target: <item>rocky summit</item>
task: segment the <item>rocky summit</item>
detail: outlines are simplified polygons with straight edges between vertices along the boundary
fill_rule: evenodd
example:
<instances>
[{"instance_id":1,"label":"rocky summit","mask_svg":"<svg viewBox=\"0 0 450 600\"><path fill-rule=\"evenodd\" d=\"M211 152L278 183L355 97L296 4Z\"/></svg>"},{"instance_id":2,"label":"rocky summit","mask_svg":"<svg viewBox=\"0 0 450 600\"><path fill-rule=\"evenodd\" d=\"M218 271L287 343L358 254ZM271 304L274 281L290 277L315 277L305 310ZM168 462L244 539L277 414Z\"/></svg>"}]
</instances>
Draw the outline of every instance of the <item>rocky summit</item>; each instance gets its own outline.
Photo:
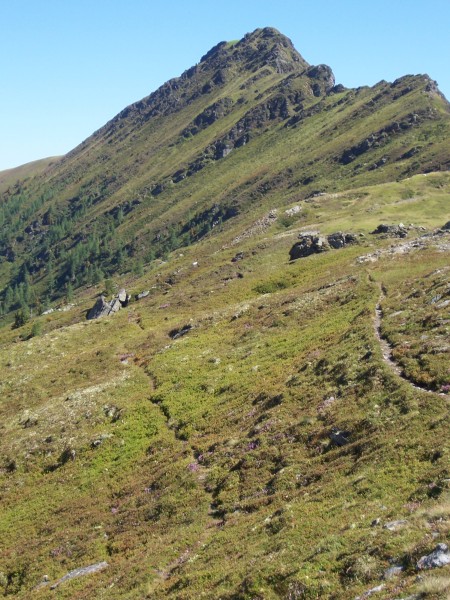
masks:
<instances>
[{"instance_id":1,"label":"rocky summit","mask_svg":"<svg viewBox=\"0 0 450 600\"><path fill-rule=\"evenodd\" d=\"M238 41L217 43L197 64L124 110L64 157L39 161L0 175L0 594L10 598L113 599L153 598L242 600L391 598L448 598L449 473L448 446L450 267L450 105L429 75L408 75L353 90L336 81L330 66L308 64L283 34L264 27Z\"/></svg>"}]
</instances>

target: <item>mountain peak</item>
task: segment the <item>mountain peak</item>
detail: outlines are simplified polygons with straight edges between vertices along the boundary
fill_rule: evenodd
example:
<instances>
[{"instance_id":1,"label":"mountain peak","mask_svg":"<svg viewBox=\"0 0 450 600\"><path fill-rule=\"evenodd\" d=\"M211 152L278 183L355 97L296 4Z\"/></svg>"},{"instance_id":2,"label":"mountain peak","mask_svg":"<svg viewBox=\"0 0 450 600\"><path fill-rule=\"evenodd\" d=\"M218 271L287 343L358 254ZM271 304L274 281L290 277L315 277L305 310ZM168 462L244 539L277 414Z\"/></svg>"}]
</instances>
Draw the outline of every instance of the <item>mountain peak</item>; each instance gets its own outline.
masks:
<instances>
[{"instance_id":1,"label":"mountain peak","mask_svg":"<svg viewBox=\"0 0 450 600\"><path fill-rule=\"evenodd\" d=\"M262 28L258 28L251 32L247 33L241 41L247 40L268 39L276 39L280 40L281 39L285 40L289 43L291 43L289 39L277 29L272 27L266 27Z\"/></svg>"},{"instance_id":2,"label":"mountain peak","mask_svg":"<svg viewBox=\"0 0 450 600\"><path fill-rule=\"evenodd\" d=\"M220 42L201 58L201 65L212 64L216 68L228 67L233 63L239 62L246 70L255 71L262 67L267 66L275 68L278 73L287 73L304 71L309 65L294 47L290 39L271 27L257 29L247 34L239 42Z\"/></svg>"}]
</instances>

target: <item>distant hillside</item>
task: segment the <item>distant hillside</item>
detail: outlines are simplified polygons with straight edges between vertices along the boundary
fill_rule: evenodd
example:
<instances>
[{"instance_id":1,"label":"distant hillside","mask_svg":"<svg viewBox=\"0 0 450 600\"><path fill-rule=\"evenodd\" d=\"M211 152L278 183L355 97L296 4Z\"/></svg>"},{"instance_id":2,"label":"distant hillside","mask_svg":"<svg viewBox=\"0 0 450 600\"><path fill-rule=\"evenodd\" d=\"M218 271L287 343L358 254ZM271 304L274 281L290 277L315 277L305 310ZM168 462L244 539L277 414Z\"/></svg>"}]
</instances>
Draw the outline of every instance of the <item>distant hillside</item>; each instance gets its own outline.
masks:
<instances>
[{"instance_id":1,"label":"distant hillside","mask_svg":"<svg viewBox=\"0 0 450 600\"><path fill-rule=\"evenodd\" d=\"M0 172L0 193L4 193L9 188L13 186L18 182L22 182L29 178L39 174L60 158L58 157L51 157L34 161L33 161L17 167L8 169Z\"/></svg>"}]
</instances>

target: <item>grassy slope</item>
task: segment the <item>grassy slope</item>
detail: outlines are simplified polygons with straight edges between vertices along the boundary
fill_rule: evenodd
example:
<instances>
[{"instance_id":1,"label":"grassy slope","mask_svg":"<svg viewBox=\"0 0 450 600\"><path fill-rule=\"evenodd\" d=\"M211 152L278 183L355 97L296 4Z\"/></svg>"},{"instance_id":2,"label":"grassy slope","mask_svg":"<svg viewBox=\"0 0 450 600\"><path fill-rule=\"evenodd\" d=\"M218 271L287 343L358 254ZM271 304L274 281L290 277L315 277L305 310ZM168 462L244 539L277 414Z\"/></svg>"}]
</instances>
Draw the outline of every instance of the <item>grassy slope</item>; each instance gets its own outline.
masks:
<instances>
[{"instance_id":1,"label":"grassy slope","mask_svg":"<svg viewBox=\"0 0 450 600\"><path fill-rule=\"evenodd\" d=\"M421 391L396 375L384 361L373 328L374 309L383 287L383 331L396 348L406 339L417 356L426 352L428 361L415 362L415 377L442 386L444 353L427 352L449 335L445 310L431 305L434 281L441 295L448 293L448 252L441 250L448 237L431 239L427 247L396 255L389 250L398 240L376 238L369 233L380 222L406 222L433 229L448 221L449 175L442 173L320 196L305 204L297 218L281 218L263 233L232 243L275 199L262 197L254 214L243 215L237 227L227 222L216 235L170 256L167 263L155 262L141 279L126 277L116 282L135 292L150 288L150 295L109 319L86 323L83 315L99 290L86 289L73 310L40 317L44 334L24 342L30 327L0 331L1 392L0 489L2 509L0 517L0 582L5 594L25 599L46 574L52 582L74 568L107 559L110 566L101 573L61 584L59 598L338 598L349 599L379 584L382 573L393 561L406 567L401 576L387 581L377 598L397 598L423 590L429 598L445 598L445 568L416 581L415 562L448 535L448 397ZM342 228L364 234L359 245L288 263L288 252L300 230L314 228L326 233ZM435 327L404 329L395 320L398 309L413 314L424 305L433 314ZM332 426L351 431L350 444L339 448L329 441ZM194 327L187 336L171 341L168 332L189 323ZM399 519L407 520L396 532L382 528L383 523ZM38 599L55 595L46 587L32 593ZM295 198L281 193L280 205L290 206ZM242 262L230 262L238 250L245 253ZM381 251L371 262L356 259ZM422 290L418 295L408 293L412 287Z\"/></svg>"}]
</instances>

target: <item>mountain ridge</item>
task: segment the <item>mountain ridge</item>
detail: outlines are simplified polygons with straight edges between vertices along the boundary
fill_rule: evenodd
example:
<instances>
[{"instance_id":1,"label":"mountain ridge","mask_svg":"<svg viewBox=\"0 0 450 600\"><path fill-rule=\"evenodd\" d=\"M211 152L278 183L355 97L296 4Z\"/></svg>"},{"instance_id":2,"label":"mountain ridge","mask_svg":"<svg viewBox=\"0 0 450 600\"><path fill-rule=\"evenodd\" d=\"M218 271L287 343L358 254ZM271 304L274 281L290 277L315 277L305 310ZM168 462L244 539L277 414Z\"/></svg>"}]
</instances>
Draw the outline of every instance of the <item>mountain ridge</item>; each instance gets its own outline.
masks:
<instances>
[{"instance_id":1,"label":"mountain ridge","mask_svg":"<svg viewBox=\"0 0 450 600\"><path fill-rule=\"evenodd\" d=\"M290 40L272 28L259 29L235 43L222 42L209 51L200 62L143 99L127 107L39 177L3 193L2 202L6 232L0 239L0 255L8 259L1 281L4 307L7 287L20 285L27 270L37 282L36 295L40 303L46 303L71 285L77 287L105 274L114 274L121 264L160 256L176 246L185 246L189 239L199 239L199 231L212 236L216 201L211 199L211 193L224 200L223 217L248 212L255 198L276 194L273 206L287 201L294 188L303 199L314 193L403 177L422 171L449 168L450 156L446 142L449 120L448 105L428 76L406 76L396 80L354 90L335 85L334 75L327 65L310 66L294 48ZM241 184L236 186L233 155L239 153L239 170L253 175L244 175ZM222 173L222 190L215 190L213 170ZM116 227L122 233L109 243ZM257 172L265 173L258 184ZM48 271L54 271L53 283ZM278 159L269 158L274 151Z\"/></svg>"},{"instance_id":2,"label":"mountain ridge","mask_svg":"<svg viewBox=\"0 0 450 600\"><path fill-rule=\"evenodd\" d=\"M0 241L0 254L17 257L11 266L10 285L20 284L24 268L45 282L48 262L56 251L56 289L63 290L69 281L76 286L92 278L88 262L112 274L121 255L130 262L136 254L161 256L169 246L185 245L188 237L198 238L191 224L214 210L208 191L211 169L234 161L229 154L239 152L242 169L258 164L267 174L266 190L276 190L286 198L292 189L299 186L302 197L330 189L331 180L335 188L359 185L364 177L370 182L407 176L419 171L449 167L450 156L445 143L445 132L449 126L448 104L427 76L405 76L393 82L351 90L335 85L334 75L327 65L310 66L294 48L290 40L271 27L252 32L236 43L221 42L202 57L201 61L142 100L131 104L44 173L16 191L11 188L3 194L4 212L10 205L14 215L6 217L7 233ZM114 226L123 231L123 240L109 257L104 243L73 272L73 254L87 254L79 245L96 235L91 223L95 218L101 239ZM228 197L224 211L229 215L248 210L250 200L234 185L232 170L224 170L223 194ZM154 220L153 237L149 244L147 229L126 216L136 211L144 217L142 223ZM41 285L39 296L54 297L55 289ZM199 193L197 179L206 177L205 193ZM268 159L270 147L277 148L278 160ZM433 137L433 144L420 142L419 137ZM15 202L20 204L18 216L14 211ZM177 218L169 205L177 205ZM54 211L53 224L46 215ZM174 198L168 204L157 199ZM323 126L325 115L331 125ZM146 247L143 254L136 246ZM439 120L443 127L433 127Z\"/></svg>"}]
</instances>

